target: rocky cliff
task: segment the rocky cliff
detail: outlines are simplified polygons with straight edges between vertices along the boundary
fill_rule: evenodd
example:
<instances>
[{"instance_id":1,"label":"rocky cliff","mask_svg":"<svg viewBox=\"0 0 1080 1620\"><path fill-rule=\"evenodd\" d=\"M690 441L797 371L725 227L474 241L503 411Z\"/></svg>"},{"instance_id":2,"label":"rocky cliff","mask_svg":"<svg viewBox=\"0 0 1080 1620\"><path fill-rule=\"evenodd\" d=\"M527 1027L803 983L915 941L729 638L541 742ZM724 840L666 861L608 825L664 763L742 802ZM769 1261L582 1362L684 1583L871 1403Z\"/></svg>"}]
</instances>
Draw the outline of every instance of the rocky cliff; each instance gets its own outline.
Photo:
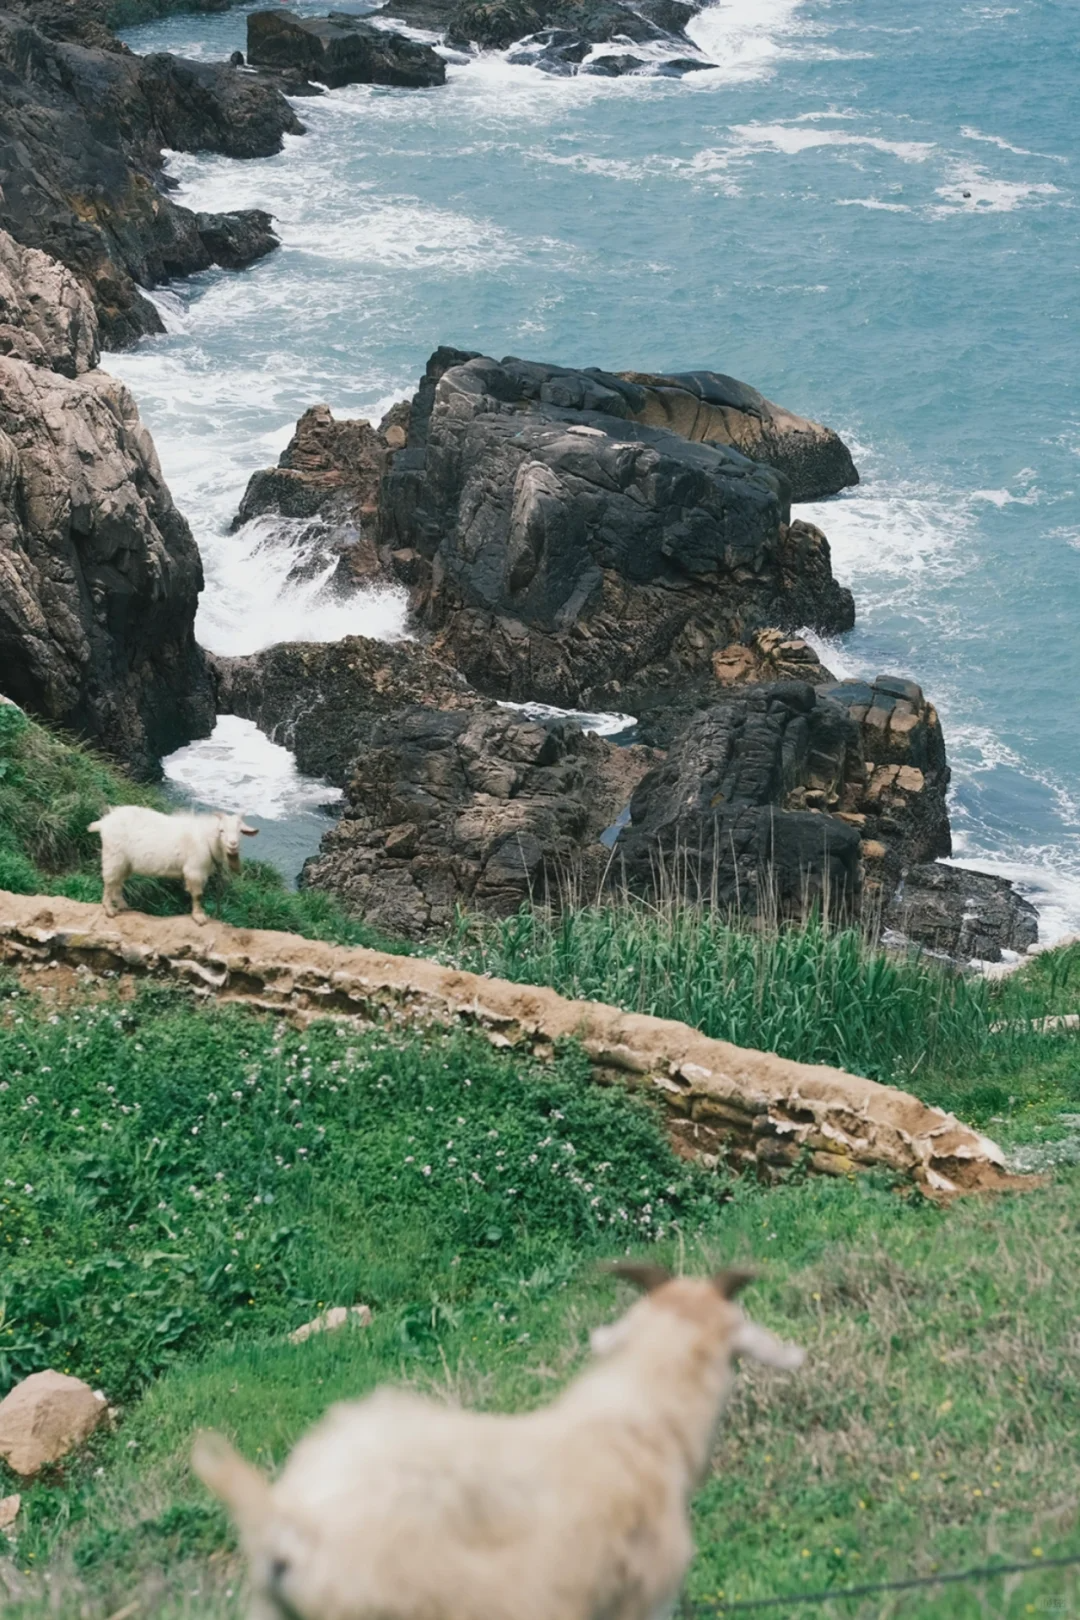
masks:
<instances>
[{"instance_id":1,"label":"rocky cliff","mask_svg":"<svg viewBox=\"0 0 1080 1620\"><path fill-rule=\"evenodd\" d=\"M79 281L60 265L0 234L0 339L6 352L0 360L0 690L32 712L95 741L143 774L153 774L160 755L209 729L213 718L212 687L192 628L203 574L197 548L165 485L153 446L127 388L97 369L97 327L93 305Z\"/></svg>"},{"instance_id":2,"label":"rocky cliff","mask_svg":"<svg viewBox=\"0 0 1080 1620\"><path fill-rule=\"evenodd\" d=\"M225 216L198 215L174 202L159 185L165 148L213 151L236 157L264 156L280 150L283 134L303 130L288 102L276 89L251 80L228 64L187 62L167 55L136 57L103 34L104 43L90 44L50 36L43 27L50 23L64 33L65 13L54 4L39 11L0 10L0 145L5 153L0 223L20 244L41 249L73 270L94 298L105 344L122 347L144 333L162 330L158 311L138 290L220 263L234 269L251 262L276 246L268 215L255 210ZM81 33L73 23L67 31L81 38L100 38L90 18Z\"/></svg>"},{"instance_id":3,"label":"rocky cliff","mask_svg":"<svg viewBox=\"0 0 1080 1620\"><path fill-rule=\"evenodd\" d=\"M708 662L714 650L764 625L838 632L853 623L853 599L832 577L827 540L818 530L790 518L790 487L784 474L721 442L698 442L647 422L648 390L610 375L439 350L433 357L410 410L407 445L395 455L379 495L380 550L393 567L405 562L418 584L415 610L438 652L488 695L574 706L634 702L628 695Z\"/></svg>"}]
</instances>

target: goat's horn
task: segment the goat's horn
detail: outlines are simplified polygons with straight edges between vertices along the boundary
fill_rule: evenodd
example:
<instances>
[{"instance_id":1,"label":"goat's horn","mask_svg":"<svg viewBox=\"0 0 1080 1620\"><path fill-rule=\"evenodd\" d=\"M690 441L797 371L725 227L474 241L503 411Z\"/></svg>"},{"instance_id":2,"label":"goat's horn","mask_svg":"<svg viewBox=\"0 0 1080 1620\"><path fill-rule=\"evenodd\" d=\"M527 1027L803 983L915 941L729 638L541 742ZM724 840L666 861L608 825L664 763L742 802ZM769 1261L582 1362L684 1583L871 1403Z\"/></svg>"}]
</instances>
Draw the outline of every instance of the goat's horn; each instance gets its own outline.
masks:
<instances>
[{"instance_id":1,"label":"goat's horn","mask_svg":"<svg viewBox=\"0 0 1080 1620\"><path fill-rule=\"evenodd\" d=\"M755 1279L756 1273L749 1270L737 1268L722 1269L714 1274L712 1280L714 1285L723 1298L730 1299Z\"/></svg>"},{"instance_id":2,"label":"goat's horn","mask_svg":"<svg viewBox=\"0 0 1080 1620\"><path fill-rule=\"evenodd\" d=\"M642 1262L624 1261L611 1262L606 1269L610 1274L628 1282L645 1293L649 1293L661 1287L672 1279L672 1273L666 1268L660 1265Z\"/></svg>"}]
</instances>

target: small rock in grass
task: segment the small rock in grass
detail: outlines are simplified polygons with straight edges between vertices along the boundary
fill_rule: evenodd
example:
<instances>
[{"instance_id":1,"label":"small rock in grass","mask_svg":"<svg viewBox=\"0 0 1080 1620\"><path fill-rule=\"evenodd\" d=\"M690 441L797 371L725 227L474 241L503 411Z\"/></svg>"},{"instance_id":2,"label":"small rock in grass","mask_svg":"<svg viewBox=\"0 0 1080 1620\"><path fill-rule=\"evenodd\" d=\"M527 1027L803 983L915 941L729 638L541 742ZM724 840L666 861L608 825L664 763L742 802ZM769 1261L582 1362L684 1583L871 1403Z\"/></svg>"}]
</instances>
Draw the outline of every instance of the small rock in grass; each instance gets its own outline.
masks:
<instances>
[{"instance_id":1,"label":"small rock in grass","mask_svg":"<svg viewBox=\"0 0 1080 1620\"><path fill-rule=\"evenodd\" d=\"M45 1466L58 1460L86 1440L106 1417L107 1407L104 1396L79 1379L50 1370L29 1375L13 1388L0 1404L0 1456L15 1473L27 1478L33 1477Z\"/></svg>"},{"instance_id":2,"label":"small rock in grass","mask_svg":"<svg viewBox=\"0 0 1080 1620\"><path fill-rule=\"evenodd\" d=\"M366 1304L358 1304L350 1307L339 1306L330 1308L289 1334L289 1342L293 1344L303 1343L314 1334L337 1330L348 1324L357 1327L365 1327L370 1325L372 1320L372 1312Z\"/></svg>"},{"instance_id":3,"label":"small rock in grass","mask_svg":"<svg viewBox=\"0 0 1080 1620\"><path fill-rule=\"evenodd\" d=\"M12 1526L19 1512L21 1504L21 1496L16 1493L0 1499L0 1530L7 1530Z\"/></svg>"}]
</instances>

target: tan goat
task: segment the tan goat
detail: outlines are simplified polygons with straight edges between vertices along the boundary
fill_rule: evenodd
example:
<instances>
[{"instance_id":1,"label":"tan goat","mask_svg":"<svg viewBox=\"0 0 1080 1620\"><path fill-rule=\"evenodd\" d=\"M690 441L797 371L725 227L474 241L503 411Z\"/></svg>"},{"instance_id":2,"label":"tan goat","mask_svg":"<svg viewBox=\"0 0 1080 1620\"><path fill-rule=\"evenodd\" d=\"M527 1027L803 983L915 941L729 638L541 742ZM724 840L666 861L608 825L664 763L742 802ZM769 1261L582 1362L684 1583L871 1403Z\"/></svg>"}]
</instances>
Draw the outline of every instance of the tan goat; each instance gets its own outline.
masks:
<instances>
[{"instance_id":1,"label":"tan goat","mask_svg":"<svg viewBox=\"0 0 1080 1620\"><path fill-rule=\"evenodd\" d=\"M383 1389L360 1401L335 1405L295 1449L273 1486L216 1434L199 1435L193 1452L196 1471L232 1510L250 1566L253 1595L250 1620L613 1620L659 1620L671 1611L692 1557L689 1500L706 1475L719 1415L733 1380L733 1359L743 1353L774 1367L796 1368L804 1354L748 1320L731 1298L750 1277L730 1270L711 1278L673 1278L661 1268L620 1263L613 1270L646 1292L622 1318L593 1334L594 1361L552 1404L530 1413L508 1416L453 1409L408 1392Z\"/></svg>"}]
</instances>

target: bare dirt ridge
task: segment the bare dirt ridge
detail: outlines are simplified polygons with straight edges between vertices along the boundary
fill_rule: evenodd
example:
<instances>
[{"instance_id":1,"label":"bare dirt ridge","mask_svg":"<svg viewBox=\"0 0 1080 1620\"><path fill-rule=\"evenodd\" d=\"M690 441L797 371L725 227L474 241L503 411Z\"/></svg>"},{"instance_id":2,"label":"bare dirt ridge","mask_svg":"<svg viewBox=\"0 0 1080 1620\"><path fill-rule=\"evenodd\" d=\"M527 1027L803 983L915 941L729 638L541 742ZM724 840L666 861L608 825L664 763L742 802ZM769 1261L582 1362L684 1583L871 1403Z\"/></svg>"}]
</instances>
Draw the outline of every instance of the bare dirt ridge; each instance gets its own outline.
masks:
<instances>
[{"instance_id":1,"label":"bare dirt ridge","mask_svg":"<svg viewBox=\"0 0 1080 1620\"><path fill-rule=\"evenodd\" d=\"M187 917L157 918L131 911L109 921L98 905L0 891L0 959L14 967L50 962L110 973L171 979L202 994L295 1018L344 1017L359 1023L429 1023L473 1027L498 1046L549 1058L560 1040L576 1039L590 1058L597 1081L647 1087L663 1101L673 1142L683 1154L714 1165L720 1159L764 1170L805 1160L815 1171L844 1175L875 1165L901 1171L932 1198L1029 1184L1005 1172L1002 1151L983 1135L907 1093L825 1066L807 1065L716 1041L679 1022L626 1012L598 1003L571 1001L546 988L518 985L445 967L433 961L311 941L291 934L234 928L216 921L201 929Z\"/></svg>"}]
</instances>

